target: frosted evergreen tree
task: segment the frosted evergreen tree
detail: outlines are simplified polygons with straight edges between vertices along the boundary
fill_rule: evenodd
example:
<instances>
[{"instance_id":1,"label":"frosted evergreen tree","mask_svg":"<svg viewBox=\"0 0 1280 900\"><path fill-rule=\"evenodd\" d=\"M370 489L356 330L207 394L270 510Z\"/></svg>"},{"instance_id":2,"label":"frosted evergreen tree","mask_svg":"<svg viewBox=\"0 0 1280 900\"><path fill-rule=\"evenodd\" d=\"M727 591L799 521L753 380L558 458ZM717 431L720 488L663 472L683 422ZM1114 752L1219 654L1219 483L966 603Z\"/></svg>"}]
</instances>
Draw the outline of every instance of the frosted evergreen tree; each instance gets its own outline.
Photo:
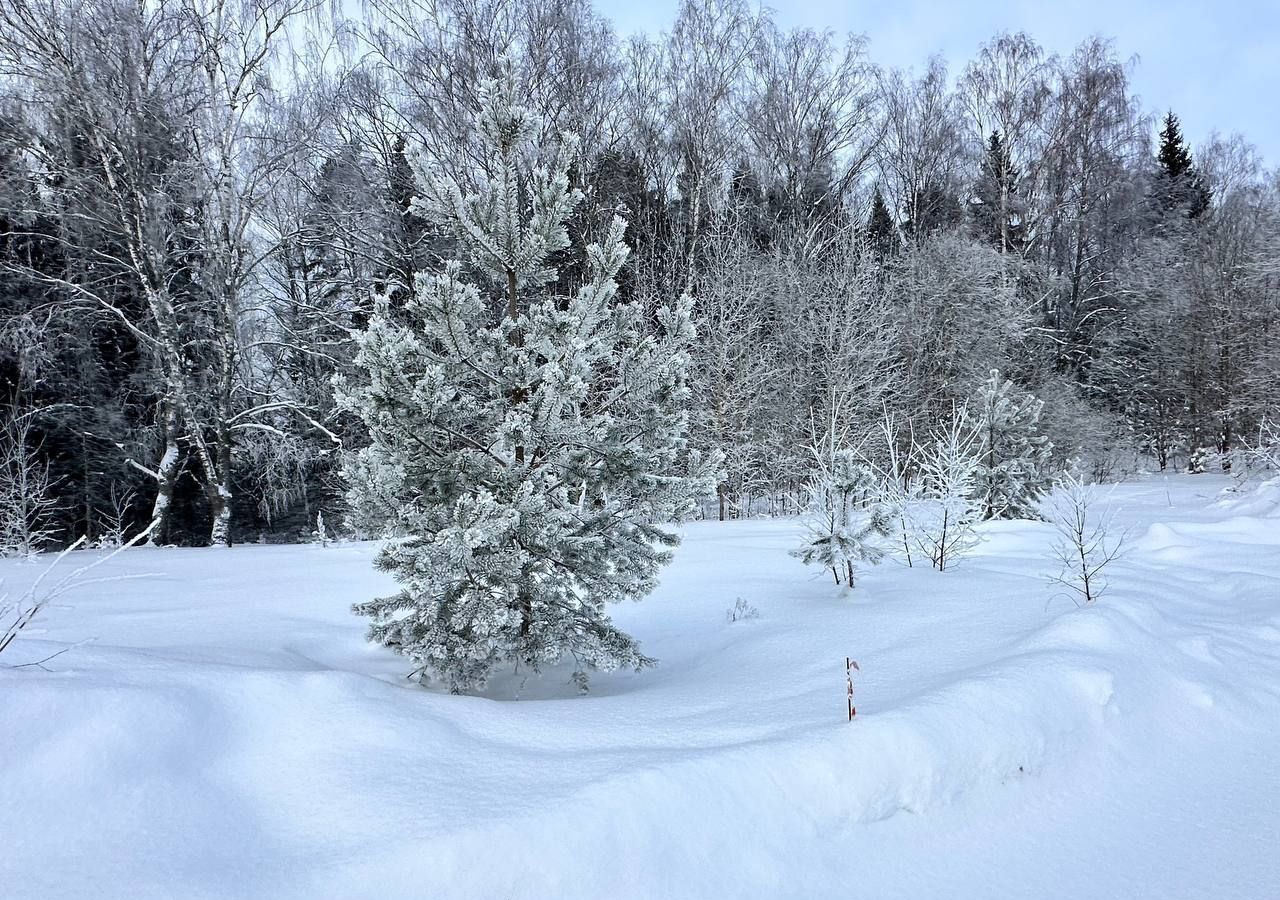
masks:
<instances>
[{"instance_id":1,"label":"frosted evergreen tree","mask_svg":"<svg viewBox=\"0 0 1280 900\"><path fill-rule=\"evenodd\" d=\"M685 447L688 347L695 336L687 294L657 313L656 327L638 304L618 301L616 277L628 257L623 220L615 218L601 241L586 248L587 278L570 296L551 291L558 274L548 259L570 245L564 222L582 197L567 177L575 141L567 137L543 164L529 165L538 122L514 100L511 77L484 83L476 126L480 159L489 163L473 192L437 172L421 172L415 211L452 231L465 258L415 276L415 292L403 313L384 301L358 341L358 366L369 373L367 384L339 384L342 403L366 422L372 443L349 462L350 498L357 520L402 534L383 550L376 564L397 577L400 592L353 607L371 620L370 637L412 659L418 677L438 676L456 692L482 686L496 665L509 663L538 669L571 656L575 680L585 691L588 669L641 668L654 662L605 615L608 603L647 596L678 538L665 524L692 512L695 494L710 487Z\"/></svg>"},{"instance_id":2,"label":"frosted evergreen tree","mask_svg":"<svg viewBox=\"0 0 1280 900\"><path fill-rule=\"evenodd\" d=\"M816 564L830 569L837 585L853 586L858 563L879 563L886 556L888 540L899 511L882 501L879 483L873 471L847 450L834 452L810 487L811 503L806 521L809 537L807 543L792 553L806 564Z\"/></svg>"},{"instance_id":3,"label":"frosted evergreen tree","mask_svg":"<svg viewBox=\"0 0 1280 900\"><path fill-rule=\"evenodd\" d=\"M983 518L1037 518L1036 502L1053 486L1049 470L1052 444L1039 430L1039 418L1044 403L1030 394L1020 391L994 368L976 397L978 444L976 451L978 466L974 481L976 498L980 504Z\"/></svg>"}]
</instances>

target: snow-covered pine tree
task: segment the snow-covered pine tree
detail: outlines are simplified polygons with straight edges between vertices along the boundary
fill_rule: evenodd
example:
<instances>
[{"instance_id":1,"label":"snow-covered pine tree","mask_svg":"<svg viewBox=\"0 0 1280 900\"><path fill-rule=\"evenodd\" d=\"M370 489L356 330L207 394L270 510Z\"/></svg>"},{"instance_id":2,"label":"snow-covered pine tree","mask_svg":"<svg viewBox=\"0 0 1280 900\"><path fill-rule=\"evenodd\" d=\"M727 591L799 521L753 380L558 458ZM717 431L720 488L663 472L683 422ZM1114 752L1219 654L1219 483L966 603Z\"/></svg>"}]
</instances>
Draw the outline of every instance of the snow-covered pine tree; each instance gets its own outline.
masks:
<instances>
[{"instance_id":1,"label":"snow-covered pine tree","mask_svg":"<svg viewBox=\"0 0 1280 900\"><path fill-rule=\"evenodd\" d=\"M1020 391L996 369L992 369L988 378L979 390L976 405L978 409L978 467L974 481L975 499L979 501L983 519L1002 518L1008 519L1037 518L1036 503L1053 485L1049 469L1053 444L1039 430L1039 418L1043 403L1030 394Z\"/></svg>"},{"instance_id":2,"label":"snow-covered pine tree","mask_svg":"<svg viewBox=\"0 0 1280 900\"><path fill-rule=\"evenodd\" d=\"M880 486L875 474L849 450L837 451L825 462L810 488L810 508L807 515L808 541L792 553L806 564L818 564L830 570L837 585L853 586L857 563L879 563L886 555L889 535L896 520L897 509L882 501Z\"/></svg>"},{"instance_id":3,"label":"snow-covered pine tree","mask_svg":"<svg viewBox=\"0 0 1280 900\"><path fill-rule=\"evenodd\" d=\"M384 302L359 340L358 365L369 373L368 384L339 384L343 404L367 424L372 443L349 462L350 498L356 517L402 534L382 551L377 564L397 577L400 593L353 607L372 619L369 636L412 659L418 676L437 675L456 692L482 686L496 665L512 662L537 669L572 656L575 682L585 691L588 669L641 668L654 662L606 616L606 604L649 594L678 537L664 525L693 511L695 493L711 489L696 458L685 461L688 348L695 335L688 295L659 311L655 328L637 303L618 302L616 278L628 255L622 220L615 218L603 240L586 248L588 278L571 296L557 295L548 288L558 277L548 258L570 245L564 222L580 199L566 175L574 142L565 138L544 165L528 166L537 122L513 97L513 79L486 81L477 122L478 158L490 162L473 193L438 172L421 172L416 211L451 229L467 259L448 262L436 273L419 273L405 315Z\"/></svg>"}]
</instances>

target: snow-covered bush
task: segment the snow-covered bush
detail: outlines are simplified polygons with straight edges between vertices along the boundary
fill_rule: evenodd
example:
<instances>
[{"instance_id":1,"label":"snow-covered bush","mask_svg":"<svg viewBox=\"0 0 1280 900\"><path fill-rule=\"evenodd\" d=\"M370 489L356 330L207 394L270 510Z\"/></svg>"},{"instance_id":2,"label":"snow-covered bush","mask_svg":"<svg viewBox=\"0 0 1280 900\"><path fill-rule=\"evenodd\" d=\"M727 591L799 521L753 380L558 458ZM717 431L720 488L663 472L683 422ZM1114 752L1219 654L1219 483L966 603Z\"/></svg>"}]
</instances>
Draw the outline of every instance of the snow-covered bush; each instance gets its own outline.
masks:
<instances>
[{"instance_id":1,"label":"snow-covered bush","mask_svg":"<svg viewBox=\"0 0 1280 900\"><path fill-rule=\"evenodd\" d=\"M735 605L726 611L726 619L730 624L741 621L753 620L759 618L759 609L740 597L736 598Z\"/></svg>"},{"instance_id":2,"label":"snow-covered bush","mask_svg":"<svg viewBox=\"0 0 1280 900\"><path fill-rule=\"evenodd\" d=\"M113 549L121 547L126 543L130 508L137 495L131 490L123 490L112 483L107 499L107 505L96 508L98 532L95 538L90 545L92 549Z\"/></svg>"},{"instance_id":3,"label":"snow-covered bush","mask_svg":"<svg viewBox=\"0 0 1280 900\"><path fill-rule=\"evenodd\" d=\"M942 572L981 541L975 527L982 518L974 487L979 464L977 455L978 435L965 407L953 407L950 416L931 431L926 440L901 433L893 416L887 411L879 430L884 446L860 457L866 483L866 505L879 511L879 528L874 546L884 555L896 556L909 567L922 558Z\"/></svg>"},{"instance_id":4,"label":"snow-covered bush","mask_svg":"<svg viewBox=\"0 0 1280 900\"><path fill-rule=\"evenodd\" d=\"M1245 469L1257 471L1280 472L1280 422L1267 418L1259 424L1256 435L1245 444L1240 455Z\"/></svg>"},{"instance_id":5,"label":"snow-covered bush","mask_svg":"<svg viewBox=\"0 0 1280 900\"><path fill-rule=\"evenodd\" d=\"M585 276L572 295L554 294L547 288L558 279L551 257L570 246L565 221L581 198L567 177L574 141L566 139L538 166L534 116L515 103L510 75L484 84L477 122L477 158L488 163L473 192L438 172L419 172L421 196L413 208L452 233L464 258L416 276L414 294L403 313L384 300L358 342L357 365L369 375L365 384L339 383L341 401L369 430L371 444L349 461L350 499L358 525L402 534L382 551L377 564L400 581L399 594L355 605L355 611L371 618L369 637L411 658L419 675L436 674L456 692L481 686L496 665L512 662L536 669L569 656L576 665L574 680L585 690L587 669L639 668L653 663L605 614L608 603L647 596L678 538L666 525L692 512L695 494L712 488L697 459L685 460L688 349L695 336L688 295L657 311L657 326L638 303L619 302L616 278L628 256L623 220L615 218L599 242L585 248Z\"/></svg>"},{"instance_id":6,"label":"snow-covered bush","mask_svg":"<svg viewBox=\"0 0 1280 900\"><path fill-rule=\"evenodd\" d=\"M1141 451L1130 424L1117 414L1100 408L1086 400L1073 380L1065 376L1055 375L1039 379L1034 386L1034 395L1043 402L1038 428L1052 447L1052 455L1055 471L1064 471L1069 468L1079 469L1092 482L1102 483L1125 480L1141 468Z\"/></svg>"},{"instance_id":7,"label":"snow-covered bush","mask_svg":"<svg viewBox=\"0 0 1280 900\"><path fill-rule=\"evenodd\" d=\"M1228 457L1230 472L1235 483L1234 490L1239 490L1260 478L1271 478L1280 472L1280 424L1266 417L1259 424L1256 432L1246 439L1242 439Z\"/></svg>"},{"instance_id":8,"label":"snow-covered bush","mask_svg":"<svg viewBox=\"0 0 1280 900\"><path fill-rule=\"evenodd\" d=\"M875 489L878 501L892 511L890 526L891 534L888 546L892 555L899 557L910 568L914 563L912 513L923 499L922 493L923 483L919 478L917 459L919 448L913 437L903 436L894 416L886 409L878 431L884 445L878 451L864 457L875 478Z\"/></svg>"},{"instance_id":9,"label":"snow-covered bush","mask_svg":"<svg viewBox=\"0 0 1280 900\"><path fill-rule=\"evenodd\" d=\"M1059 480L1054 491L1042 505L1044 516L1054 528L1055 536L1052 551L1059 570L1050 581L1065 589L1077 605L1093 604L1106 591L1106 568L1123 553L1124 535L1114 527L1114 511L1106 504L1100 507L1095 504L1091 487L1078 473L1068 473Z\"/></svg>"},{"instance_id":10,"label":"snow-covered bush","mask_svg":"<svg viewBox=\"0 0 1280 900\"><path fill-rule=\"evenodd\" d=\"M831 570L837 585L854 586L857 563L877 563L884 558L897 511L882 500L877 479L872 470L848 450L840 450L820 462L820 471L810 488L810 507L805 519L808 535L806 543L792 553L806 564L816 564Z\"/></svg>"},{"instance_id":11,"label":"snow-covered bush","mask_svg":"<svg viewBox=\"0 0 1280 900\"><path fill-rule=\"evenodd\" d=\"M915 445L914 456L918 469L918 482L911 489L905 516L911 544L930 560L933 567L942 571L978 545L980 538L975 529L983 514L983 507L976 489L980 463L977 453L979 436L964 407L957 407L949 419L935 430L927 441Z\"/></svg>"},{"instance_id":12,"label":"snow-covered bush","mask_svg":"<svg viewBox=\"0 0 1280 900\"><path fill-rule=\"evenodd\" d=\"M1233 454L1222 452L1219 448L1200 446L1191 453L1188 462L1188 472L1192 474L1203 474L1207 472L1228 472L1232 470Z\"/></svg>"},{"instance_id":13,"label":"snow-covered bush","mask_svg":"<svg viewBox=\"0 0 1280 900\"><path fill-rule=\"evenodd\" d=\"M48 465L38 455L31 436L32 413L10 413L0 432L0 555L25 558L33 556L53 541L56 535L52 520L59 507Z\"/></svg>"},{"instance_id":14,"label":"snow-covered bush","mask_svg":"<svg viewBox=\"0 0 1280 900\"><path fill-rule=\"evenodd\" d=\"M322 548L326 548L331 539L327 529L326 523L324 518L323 511L317 511L316 518L316 524L313 536L315 542L320 544Z\"/></svg>"},{"instance_id":15,"label":"snow-covered bush","mask_svg":"<svg viewBox=\"0 0 1280 900\"><path fill-rule=\"evenodd\" d=\"M979 501L983 518L1034 518L1036 502L1051 486L1050 473L1052 446L1039 429L1039 417L1043 404L1030 394L1017 390L1013 383L993 369L976 397L976 418L978 467L974 477L975 496Z\"/></svg>"}]
</instances>

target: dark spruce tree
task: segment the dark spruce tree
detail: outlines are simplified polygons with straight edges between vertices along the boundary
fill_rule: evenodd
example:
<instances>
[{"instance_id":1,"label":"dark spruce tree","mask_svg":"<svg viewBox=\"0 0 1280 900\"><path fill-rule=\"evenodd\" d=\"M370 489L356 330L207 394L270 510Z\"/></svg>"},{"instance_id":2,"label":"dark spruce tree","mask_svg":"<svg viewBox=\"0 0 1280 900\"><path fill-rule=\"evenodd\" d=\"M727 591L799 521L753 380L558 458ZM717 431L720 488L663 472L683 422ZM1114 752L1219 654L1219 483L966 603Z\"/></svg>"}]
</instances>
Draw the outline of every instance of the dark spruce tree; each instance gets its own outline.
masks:
<instances>
[{"instance_id":1,"label":"dark spruce tree","mask_svg":"<svg viewBox=\"0 0 1280 900\"><path fill-rule=\"evenodd\" d=\"M867 224L867 241L872 253L879 259L883 260L895 254L898 248L898 237L895 224L878 185L874 188Z\"/></svg>"},{"instance_id":2,"label":"dark spruce tree","mask_svg":"<svg viewBox=\"0 0 1280 900\"><path fill-rule=\"evenodd\" d=\"M1020 252L1024 245L1024 206L1018 194L1019 174L1013 164L1007 148L999 132L995 131L990 136L969 208L971 222L978 239L1004 253Z\"/></svg>"},{"instance_id":3,"label":"dark spruce tree","mask_svg":"<svg viewBox=\"0 0 1280 900\"><path fill-rule=\"evenodd\" d=\"M1157 157L1158 167L1155 175L1151 201L1157 216L1162 220L1175 215L1195 220L1206 211L1212 196L1195 166L1190 152L1185 143L1177 116L1171 110L1166 115L1160 135L1160 147Z\"/></svg>"},{"instance_id":4,"label":"dark spruce tree","mask_svg":"<svg viewBox=\"0 0 1280 900\"><path fill-rule=\"evenodd\" d=\"M440 249L438 236L428 223L412 210L412 201L416 191L415 177L407 156L405 136L398 134L385 161L388 197L392 210L392 219L387 240L385 267L393 299L402 306L412 293L415 273L430 265Z\"/></svg>"}]
</instances>

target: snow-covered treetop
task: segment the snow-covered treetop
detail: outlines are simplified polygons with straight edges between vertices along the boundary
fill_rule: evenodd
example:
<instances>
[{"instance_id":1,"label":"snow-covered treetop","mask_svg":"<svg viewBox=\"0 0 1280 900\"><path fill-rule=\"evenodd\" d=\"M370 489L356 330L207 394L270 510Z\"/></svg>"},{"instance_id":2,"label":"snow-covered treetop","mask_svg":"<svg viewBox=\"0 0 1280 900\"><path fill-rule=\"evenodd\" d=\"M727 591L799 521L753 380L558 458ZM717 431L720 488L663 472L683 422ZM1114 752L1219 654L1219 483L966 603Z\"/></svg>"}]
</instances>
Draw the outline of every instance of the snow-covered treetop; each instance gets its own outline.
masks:
<instances>
[{"instance_id":1,"label":"snow-covered treetop","mask_svg":"<svg viewBox=\"0 0 1280 900\"><path fill-rule=\"evenodd\" d=\"M531 168L522 184L521 160L536 156L532 143L540 124L536 116L515 100L515 82L508 72L508 77L485 79L480 88L481 106L475 120L476 135L490 164L488 172L476 173L477 188L468 192L458 181L431 165L420 166L419 177L425 195L414 200L412 210L453 229L472 254L474 262L494 277L505 290L513 274L517 285L540 285L556 280L556 270L546 264L546 257L570 245L565 222L582 198L582 193L569 185L568 169L577 152L578 138L565 132L549 157Z\"/></svg>"}]
</instances>

